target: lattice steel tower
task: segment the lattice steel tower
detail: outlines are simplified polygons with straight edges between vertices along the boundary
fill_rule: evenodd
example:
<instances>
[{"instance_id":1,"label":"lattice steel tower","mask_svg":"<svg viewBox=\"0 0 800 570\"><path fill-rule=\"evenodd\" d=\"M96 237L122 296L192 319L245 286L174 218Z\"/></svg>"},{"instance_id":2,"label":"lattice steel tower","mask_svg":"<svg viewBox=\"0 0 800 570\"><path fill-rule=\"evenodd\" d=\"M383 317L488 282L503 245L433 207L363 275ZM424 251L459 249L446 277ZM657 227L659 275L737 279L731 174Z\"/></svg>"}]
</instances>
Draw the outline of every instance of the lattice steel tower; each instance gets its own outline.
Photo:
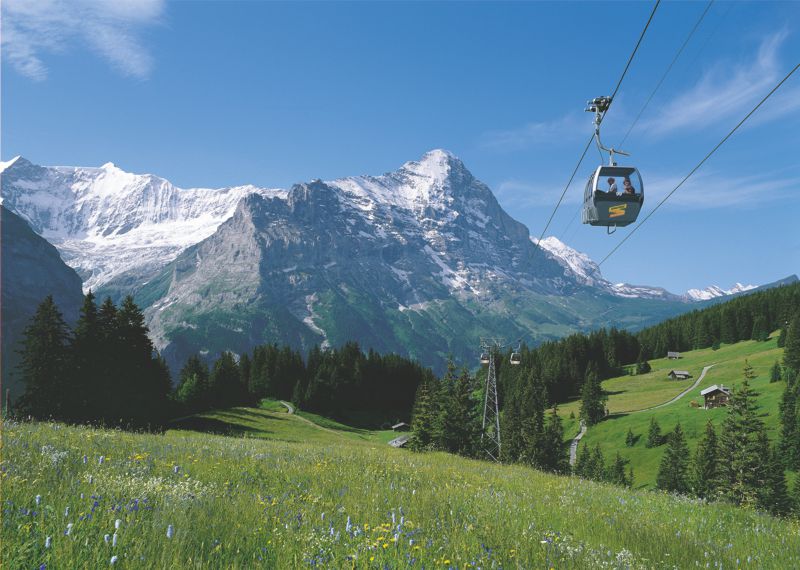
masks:
<instances>
[{"instance_id":1,"label":"lattice steel tower","mask_svg":"<svg viewBox=\"0 0 800 570\"><path fill-rule=\"evenodd\" d=\"M485 397L481 439L481 443L487 455L494 461L499 461L501 446L500 428L499 405L495 361L497 355L504 346L504 338L481 338L481 364L488 364L488 369L485 388Z\"/></svg>"}]
</instances>

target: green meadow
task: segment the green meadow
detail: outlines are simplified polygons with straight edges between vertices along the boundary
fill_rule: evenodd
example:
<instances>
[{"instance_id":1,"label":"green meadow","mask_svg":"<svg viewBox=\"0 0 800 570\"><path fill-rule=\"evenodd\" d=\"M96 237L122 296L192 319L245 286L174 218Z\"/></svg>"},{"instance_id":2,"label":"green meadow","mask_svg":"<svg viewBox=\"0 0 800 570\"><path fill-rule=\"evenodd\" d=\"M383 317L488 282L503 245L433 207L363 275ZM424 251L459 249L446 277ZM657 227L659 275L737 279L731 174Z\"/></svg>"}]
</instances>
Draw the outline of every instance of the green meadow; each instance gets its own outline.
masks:
<instances>
[{"instance_id":1,"label":"green meadow","mask_svg":"<svg viewBox=\"0 0 800 570\"><path fill-rule=\"evenodd\" d=\"M155 435L42 423L7 422L3 427L2 486L3 501L2 568L196 568L690 568L800 568L800 523L730 506L545 474L526 467L490 464L439 453L417 454L385 445L391 433L358 430L307 414L288 414L278 402L265 401L260 408L237 408L197 415L197 424Z\"/></svg>"},{"instance_id":2,"label":"green meadow","mask_svg":"<svg viewBox=\"0 0 800 570\"><path fill-rule=\"evenodd\" d=\"M769 383L769 374L771 366L782 358L783 349L777 348L777 332L767 342L745 341L730 345L722 345L718 350L704 349L683 353L680 360L659 359L650 361L652 372L638 376L624 376L603 381L603 387L608 396L607 406L611 415L600 423L589 428L580 445L600 446L608 462L618 452L629 461L634 470L635 478L634 485L638 487L650 487L654 485L660 461L665 447L645 448L650 419L655 418L664 433L672 430L677 422L681 423L689 446L693 451L709 419L719 428L726 414L726 408L704 410L701 389L717 384L734 387L742 382L745 359L753 367L756 377L750 384L759 394L757 400L772 439L777 438L779 427L779 402L785 386L785 382ZM560 412L565 419L565 435L572 438L578 430L578 420L569 419L570 414L579 415L580 401L575 401L560 407ZM704 367L713 365L701 383L680 399L668 405L654 409L646 409L669 401L693 385ZM668 380L667 374L671 369L688 370L693 377L685 381ZM629 428L638 438L634 447L626 447L626 436ZM693 407L692 402L700 406Z\"/></svg>"}]
</instances>

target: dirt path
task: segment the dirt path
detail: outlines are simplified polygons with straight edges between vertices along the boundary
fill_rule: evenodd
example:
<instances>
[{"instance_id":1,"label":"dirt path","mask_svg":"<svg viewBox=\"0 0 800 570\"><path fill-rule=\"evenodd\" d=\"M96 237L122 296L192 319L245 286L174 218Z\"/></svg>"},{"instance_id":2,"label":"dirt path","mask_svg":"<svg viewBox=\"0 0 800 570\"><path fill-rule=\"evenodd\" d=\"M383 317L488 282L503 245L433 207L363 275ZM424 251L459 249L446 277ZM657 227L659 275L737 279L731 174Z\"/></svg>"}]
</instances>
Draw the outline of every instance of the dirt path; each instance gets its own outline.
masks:
<instances>
[{"instance_id":1,"label":"dirt path","mask_svg":"<svg viewBox=\"0 0 800 570\"><path fill-rule=\"evenodd\" d=\"M624 412L617 412L609 415L614 415L644 412L664 407L669 405L677 401L696 388L703 380L706 374L715 364L714 364L704 367L700 375L693 385L688 388L670 400L661 404L643 409Z\"/></svg>"},{"instance_id":2,"label":"dirt path","mask_svg":"<svg viewBox=\"0 0 800 570\"><path fill-rule=\"evenodd\" d=\"M661 408L669 405L679 400L690 392L697 388L704 378L706 374L715 364L713 364L703 368L702 372L693 385L688 388L670 400L654 406L642 409L629 411L616 412L608 415L611 416L624 415L628 414L645 412ZM578 435L572 441L570 447L570 465L574 467L577 457L577 449L580 441L585 434L587 429L584 421L581 419L581 429Z\"/></svg>"},{"instance_id":3,"label":"dirt path","mask_svg":"<svg viewBox=\"0 0 800 570\"><path fill-rule=\"evenodd\" d=\"M577 457L577 449L580 441L587 431L587 427L583 419L580 422L580 431L577 435L572 441L570 447L570 457L569 461L571 466L575 465Z\"/></svg>"},{"instance_id":4,"label":"dirt path","mask_svg":"<svg viewBox=\"0 0 800 570\"><path fill-rule=\"evenodd\" d=\"M308 424L320 430L335 434L343 438L343 434L341 432L334 430L321 426L310 420L299 415L295 414L295 410L294 406L290 403L285 401L280 401L281 404L287 408L287 415L294 415L295 418Z\"/></svg>"}]
</instances>

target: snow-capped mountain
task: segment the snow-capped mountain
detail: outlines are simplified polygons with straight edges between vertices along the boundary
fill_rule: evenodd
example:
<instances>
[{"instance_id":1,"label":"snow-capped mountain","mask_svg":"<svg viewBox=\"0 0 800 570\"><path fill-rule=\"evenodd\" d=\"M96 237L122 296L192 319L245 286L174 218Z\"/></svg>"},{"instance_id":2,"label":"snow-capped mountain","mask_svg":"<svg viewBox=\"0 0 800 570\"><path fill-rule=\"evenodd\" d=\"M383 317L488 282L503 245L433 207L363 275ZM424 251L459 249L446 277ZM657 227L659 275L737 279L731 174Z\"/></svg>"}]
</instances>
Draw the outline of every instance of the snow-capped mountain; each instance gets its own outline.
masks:
<instances>
[{"instance_id":1,"label":"snow-capped mountain","mask_svg":"<svg viewBox=\"0 0 800 570\"><path fill-rule=\"evenodd\" d=\"M693 301L701 301L708 300L720 297L732 295L744 292L758 288L756 285L744 285L737 282L732 288L727 290L715 285L712 285L704 289L689 289L686 294L687 298Z\"/></svg>"},{"instance_id":2,"label":"snow-capped mountain","mask_svg":"<svg viewBox=\"0 0 800 570\"><path fill-rule=\"evenodd\" d=\"M447 151L435 150L386 174L298 184L287 190L250 186L182 189L157 176L130 174L110 164L95 168L37 166L22 158L0 164L3 203L58 248L65 262L82 274L84 286L114 297L131 293L144 308L156 344L175 366L195 351L213 356L223 350L245 351L262 342L278 342L306 348L313 344L337 345L353 339L365 346L410 355L437 367L450 355L469 360L481 335L496 335L536 341L602 325L637 327L688 309L688 300L658 288L609 283L589 257L550 237L535 245L526 227L505 213L488 187L474 177L459 159Z\"/></svg>"},{"instance_id":3,"label":"snow-capped mountain","mask_svg":"<svg viewBox=\"0 0 800 570\"><path fill-rule=\"evenodd\" d=\"M21 157L0 164L3 204L29 222L33 229L57 247L63 259L81 275L85 289L93 289L125 274L134 282L162 267L187 247L211 235L222 222L230 217L241 198L252 193L268 196L285 196L285 191L245 186L216 189L201 188L179 189L164 179L148 174L143 175L127 173L109 162L98 168L78 167L44 167L36 165Z\"/></svg>"}]
</instances>

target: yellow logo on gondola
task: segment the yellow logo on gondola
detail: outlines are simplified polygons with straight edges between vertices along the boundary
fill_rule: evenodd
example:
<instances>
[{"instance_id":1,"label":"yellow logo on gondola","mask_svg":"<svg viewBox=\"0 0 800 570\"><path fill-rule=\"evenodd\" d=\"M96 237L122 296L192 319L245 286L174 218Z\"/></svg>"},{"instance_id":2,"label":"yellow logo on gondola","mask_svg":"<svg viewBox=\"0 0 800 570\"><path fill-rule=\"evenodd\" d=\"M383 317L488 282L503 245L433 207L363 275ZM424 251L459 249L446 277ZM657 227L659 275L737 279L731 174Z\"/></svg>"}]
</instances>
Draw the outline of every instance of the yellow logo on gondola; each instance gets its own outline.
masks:
<instances>
[{"instance_id":1,"label":"yellow logo on gondola","mask_svg":"<svg viewBox=\"0 0 800 570\"><path fill-rule=\"evenodd\" d=\"M608 213L610 218L614 218L624 216L626 213L627 204L618 204L620 205L609 206Z\"/></svg>"}]
</instances>

